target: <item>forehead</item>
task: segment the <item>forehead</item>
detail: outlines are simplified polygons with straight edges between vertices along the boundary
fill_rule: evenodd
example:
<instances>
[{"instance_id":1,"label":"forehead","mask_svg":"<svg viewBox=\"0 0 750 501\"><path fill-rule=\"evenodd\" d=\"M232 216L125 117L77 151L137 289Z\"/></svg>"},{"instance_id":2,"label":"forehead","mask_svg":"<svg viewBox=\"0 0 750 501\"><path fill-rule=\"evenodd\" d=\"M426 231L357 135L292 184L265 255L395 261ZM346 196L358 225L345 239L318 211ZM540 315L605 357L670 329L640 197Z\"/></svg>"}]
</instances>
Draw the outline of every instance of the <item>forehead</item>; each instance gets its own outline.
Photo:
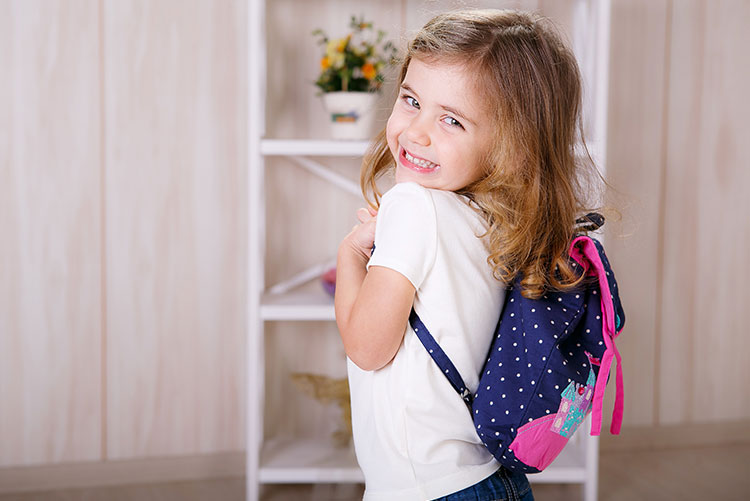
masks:
<instances>
[{"instance_id":1,"label":"forehead","mask_svg":"<svg viewBox=\"0 0 750 501\"><path fill-rule=\"evenodd\" d=\"M432 59L428 60L415 58L410 61L403 83L412 89L423 99L435 100L438 104L457 108L465 113L478 118L487 115L486 106L483 106L482 92L479 86L476 70L465 64Z\"/></svg>"}]
</instances>

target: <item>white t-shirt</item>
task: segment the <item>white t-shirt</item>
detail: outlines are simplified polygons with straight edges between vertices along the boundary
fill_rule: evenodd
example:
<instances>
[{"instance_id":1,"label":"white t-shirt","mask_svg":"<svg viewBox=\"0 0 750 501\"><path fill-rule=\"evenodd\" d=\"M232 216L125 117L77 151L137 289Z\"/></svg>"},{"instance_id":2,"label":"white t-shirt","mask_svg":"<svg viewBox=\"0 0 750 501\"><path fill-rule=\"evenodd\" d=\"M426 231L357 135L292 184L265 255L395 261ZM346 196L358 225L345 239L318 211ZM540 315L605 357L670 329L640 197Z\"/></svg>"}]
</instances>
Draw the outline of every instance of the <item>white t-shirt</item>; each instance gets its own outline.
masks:
<instances>
[{"instance_id":1,"label":"white t-shirt","mask_svg":"<svg viewBox=\"0 0 750 501\"><path fill-rule=\"evenodd\" d=\"M393 361L378 371L363 371L348 360L355 450L366 481L365 501L434 499L469 487L495 473L499 465L478 438L469 412L463 401L434 362L408 324L403 341ZM377 218L374 253L367 265L388 267L404 275L416 287L415 310L438 343L455 365L470 390L474 392L503 303L504 287L493 276L487 261L488 251L483 240L476 236L484 233L485 225L480 215L467 205L465 198L449 191L427 189L415 183L399 183L383 196Z\"/></svg>"}]
</instances>

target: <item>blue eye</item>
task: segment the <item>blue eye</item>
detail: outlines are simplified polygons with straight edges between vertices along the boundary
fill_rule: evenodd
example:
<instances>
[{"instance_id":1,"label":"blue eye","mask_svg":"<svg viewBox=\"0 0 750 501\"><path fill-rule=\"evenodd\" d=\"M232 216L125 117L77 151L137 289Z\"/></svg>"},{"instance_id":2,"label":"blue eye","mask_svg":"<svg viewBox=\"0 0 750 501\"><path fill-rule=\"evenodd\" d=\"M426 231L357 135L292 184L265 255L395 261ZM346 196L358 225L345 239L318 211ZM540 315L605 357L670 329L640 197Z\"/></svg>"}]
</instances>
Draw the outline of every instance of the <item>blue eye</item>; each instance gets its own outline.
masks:
<instances>
[{"instance_id":1,"label":"blue eye","mask_svg":"<svg viewBox=\"0 0 750 501\"><path fill-rule=\"evenodd\" d=\"M463 125L454 118L449 116L443 119L443 122L451 126L455 126L460 128L463 129Z\"/></svg>"},{"instance_id":2,"label":"blue eye","mask_svg":"<svg viewBox=\"0 0 750 501\"><path fill-rule=\"evenodd\" d=\"M410 96L405 96L404 99L408 105L409 105L417 109L421 108L417 100Z\"/></svg>"}]
</instances>

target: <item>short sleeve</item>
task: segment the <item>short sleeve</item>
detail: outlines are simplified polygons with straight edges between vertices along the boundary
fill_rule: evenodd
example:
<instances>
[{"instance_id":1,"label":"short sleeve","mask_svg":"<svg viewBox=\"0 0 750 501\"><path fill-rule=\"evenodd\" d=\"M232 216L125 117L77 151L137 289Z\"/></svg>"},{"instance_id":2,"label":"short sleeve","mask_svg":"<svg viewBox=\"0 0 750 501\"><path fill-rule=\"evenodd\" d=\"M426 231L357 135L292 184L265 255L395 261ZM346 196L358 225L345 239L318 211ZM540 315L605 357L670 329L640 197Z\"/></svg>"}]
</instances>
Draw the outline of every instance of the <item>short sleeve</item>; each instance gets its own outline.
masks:
<instances>
[{"instance_id":1,"label":"short sleeve","mask_svg":"<svg viewBox=\"0 0 750 501\"><path fill-rule=\"evenodd\" d=\"M395 270L404 276L418 289L434 264L437 250L437 232L435 207L429 191L416 183L399 183L389 190L382 198L377 217L375 237L375 250L368 264L368 271L371 266L380 266Z\"/></svg>"}]
</instances>

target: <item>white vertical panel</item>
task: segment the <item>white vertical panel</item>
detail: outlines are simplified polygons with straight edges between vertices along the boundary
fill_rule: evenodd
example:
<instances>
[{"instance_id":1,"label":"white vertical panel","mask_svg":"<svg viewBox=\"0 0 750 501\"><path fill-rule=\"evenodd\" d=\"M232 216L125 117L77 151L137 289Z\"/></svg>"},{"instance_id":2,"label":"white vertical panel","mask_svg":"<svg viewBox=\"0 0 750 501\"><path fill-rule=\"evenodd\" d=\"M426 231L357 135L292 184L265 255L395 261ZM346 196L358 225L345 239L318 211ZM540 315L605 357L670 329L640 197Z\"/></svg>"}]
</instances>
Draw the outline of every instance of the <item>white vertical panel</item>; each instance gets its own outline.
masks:
<instances>
[{"instance_id":1,"label":"white vertical panel","mask_svg":"<svg viewBox=\"0 0 750 501\"><path fill-rule=\"evenodd\" d=\"M239 1L218 3L207 1L110 1L104 3L105 56L106 180L108 351L108 449L110 458L201 453L241 449L244 444L244 288L246 255L245 176L245 4Z\"/></svg>"},{"instance_id":2,"label":"white vertical panel","mask_svg":"<svg viewBox=\"0 0 750 501\"><path fill-rule=\"evenodd\" d=\"M705 0L692 0L672 9L669 76L670 82L668 98L668 134L666 138L667 158L664 195L664 227L662 311L658 334L662 346L657 383L659 390L658 411L660 424L677 424L693 422L692 402L695 397L695 383L697 378L692 361L695 355L696 337L696 321L702 314L696 309L700 286L695 273L685 271L697 269L698 233L696 223L700 206L698 199L698 183L701 118L702 85L706 57L704 49L706 30Z\"/></svg>"},{"instance_id":3,"label":"white vertical panel","mask_svg":"<svg viewBox=\"0 0 750 501\"><path fill-rule=\"evenodd\" d=\"M697 172L697 193L698 215L695 228L697 252L695 261L683 263L683 272L695 274L695 349L693 356L694 371L692 409L695 422L750 419L750 403L747 398L750 381L750 366L747 362L750 345L745 314L750 303L750 262L750 199L747 194L750 189L750 101L747 96L750 85L750 64L747 22L750 17L750 3L736 0L708 3L705 23L704 58ZM675 290L675 300L679 300L682 292Z\"/></svg>"},{"instance_id":4,"label":"white vertical panel","mask_svg":"<svg viewBox=\"0 0 750 501\"><path fill-rule=\"evenodd\" d=\"M610 203L622 212L622 221L609 221L607 225L608 254L614 266L627 319L625 330L617 342L623 357L626 398L624 425L654 425L655 366L658 362L657 342L659 259L660 202L661 190L664 80L665 76L666 1L617 0L612 2L608 136L607 151L607 177L614 190L610 192Z\"/></svg>"},{"instance_id":5,"label":"white vertical panel","mask_svg":"<svg viewBox=\"0 0 750 501\"><path fill-rule=\"evenodd\" d=\"M91 461L101 457L101 334L100 131L98 8L94 1L5 1L0 4L0 230L0 448L0 466L69 461Z\"/></svg>"}]
</instances>

